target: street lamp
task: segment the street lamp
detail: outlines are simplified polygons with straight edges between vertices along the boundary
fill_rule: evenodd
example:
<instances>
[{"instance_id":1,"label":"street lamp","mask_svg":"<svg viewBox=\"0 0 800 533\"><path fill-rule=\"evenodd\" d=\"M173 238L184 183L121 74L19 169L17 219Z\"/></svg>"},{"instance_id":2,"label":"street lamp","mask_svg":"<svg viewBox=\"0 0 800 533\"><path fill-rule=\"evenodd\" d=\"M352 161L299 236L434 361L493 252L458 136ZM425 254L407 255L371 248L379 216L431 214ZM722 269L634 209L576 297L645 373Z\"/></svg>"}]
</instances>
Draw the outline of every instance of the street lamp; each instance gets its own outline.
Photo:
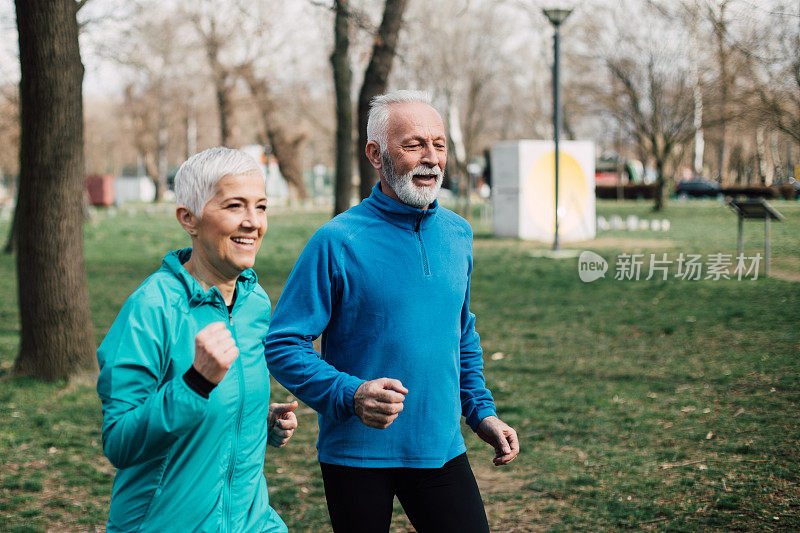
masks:
<instances>
[{"instance_id":1,"label":"street lamp","mask_svg":"<svg viewBox=\"0 0 800 533\"><path fill-rule=\"evenodd\" d=\"M560 59L560 27L572 11L572 9L556 8L551 9L543 9L543 12L555 29L554 38L553 85L553 117L554 133L555 155L555 227L553 248L554 252L559 250L558 231L558 200L559 178L559 143L561 120L560 93L559 65Z\"/></svg>"}]
</instances>

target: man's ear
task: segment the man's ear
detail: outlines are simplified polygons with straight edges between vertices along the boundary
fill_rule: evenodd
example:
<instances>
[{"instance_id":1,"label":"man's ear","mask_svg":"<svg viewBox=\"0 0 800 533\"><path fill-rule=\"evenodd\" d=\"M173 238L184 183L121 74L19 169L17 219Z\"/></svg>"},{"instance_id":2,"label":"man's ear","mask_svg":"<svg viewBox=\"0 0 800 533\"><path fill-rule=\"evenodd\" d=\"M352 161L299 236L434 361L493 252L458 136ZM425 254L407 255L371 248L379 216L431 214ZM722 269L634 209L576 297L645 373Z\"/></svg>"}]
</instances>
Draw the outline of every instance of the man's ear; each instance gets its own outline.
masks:
<instances>
[{"instance_id":1,"label":"man's ear","mask_svg":"<svg viewBox=\"0 0 800 533\"><path fill-rule=\"evenodd\" d=\"M365 151L367 157L370 162L374 168L380 170L382 167L382 162L381 151L379 146L377 142L373 141L369 141L366 146Z\"/></svg>"},{"instance_id":2,"label":"man's ear","mask_svg":"<svg viewBox=\"0 0 800 533\"><path fill-rule=\"evenodd\" d=\"M176 210L176 218L185 231L192 237L196 236L197 232L197 219L193 213L189 209L182 205L179 205Z\"/></svg>"}]
</instances>

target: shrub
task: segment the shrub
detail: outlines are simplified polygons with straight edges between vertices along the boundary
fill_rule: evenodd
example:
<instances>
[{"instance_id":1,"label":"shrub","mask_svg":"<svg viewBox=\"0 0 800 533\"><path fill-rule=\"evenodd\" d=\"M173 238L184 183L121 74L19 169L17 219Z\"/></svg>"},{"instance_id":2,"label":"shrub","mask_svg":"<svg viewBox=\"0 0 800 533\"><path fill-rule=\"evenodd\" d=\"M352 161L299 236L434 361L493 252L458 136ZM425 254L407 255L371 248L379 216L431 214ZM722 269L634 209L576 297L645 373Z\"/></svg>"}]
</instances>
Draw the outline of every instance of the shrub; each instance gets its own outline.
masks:
<instances>
[{"instance_id":1,"label":"shrub","mask_svg":"<svg viewBox=\"0 0 800 533\"><path fill-rule=\"evenodd\" d=\"M653 184L646 185L644 184L626 184L622 186L622 195L624 199L651 199L655 198L657 190L657 185ZM595 185L595 194L597 199L618 199L618 186L614 185Z\"/></svg>"},{"instance_id":2,"label":"shrub","mask_svg":"<svg viewBox=\"0 0 800 533\"><path fill-rule=\"evenodd\" d=\"M797 190L793 184L788 183L784 183L777 187L778 191L783 198L787 200L793 200L797 198Z\"/></svg>"},{"instance_id":3,"label":"shrub","mask_svg":"<svg viewBox=\"0 0 800 533\"><path fill-rule=\"evenodd\" d=\"M779 192L777 187L757 186L732 186L723 188L721 192L725 195L733 197L742 196L749 198L760 198L773 199L779 197Z\"/></svg>"}]
</instances>

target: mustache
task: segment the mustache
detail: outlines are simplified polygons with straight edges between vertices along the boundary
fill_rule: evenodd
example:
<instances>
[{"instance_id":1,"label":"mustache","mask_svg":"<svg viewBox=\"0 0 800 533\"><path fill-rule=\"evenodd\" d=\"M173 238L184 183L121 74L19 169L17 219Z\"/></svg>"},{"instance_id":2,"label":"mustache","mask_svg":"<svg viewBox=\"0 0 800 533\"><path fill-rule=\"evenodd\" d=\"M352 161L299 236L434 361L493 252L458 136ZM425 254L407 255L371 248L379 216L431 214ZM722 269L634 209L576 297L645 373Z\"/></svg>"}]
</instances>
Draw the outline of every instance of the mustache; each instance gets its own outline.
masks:
<instances>
[{"instance_id":1,"label":"mustache","mask_svg":"<svg viewBox=\"0 0 800 533\"><path fill-rule=\"evenodd\" d=\"M389 151L381 151L381 157L387 173L390 178L398 179L411 180L414 175L428 176L431 175L435 176L437 180L442 180L445 172L437 166L431 167L421 164L417 165L414 169L401 176L396 174L393 162L388 152Z\"/></svg>"},{"instance_id":2,"label":"mustache","mask_svg":"<svg viewBox=\"0 0 800 533\"><path fill-rule=\"evenodd\" d=\"M418 165L417 167L408 173L408 175L413 176L417 175L420 176L434 176L437 178L443 177L443 173L441 169L437 166L433 167L428 167L424 165Z\"/></svg>"}]
</instances>

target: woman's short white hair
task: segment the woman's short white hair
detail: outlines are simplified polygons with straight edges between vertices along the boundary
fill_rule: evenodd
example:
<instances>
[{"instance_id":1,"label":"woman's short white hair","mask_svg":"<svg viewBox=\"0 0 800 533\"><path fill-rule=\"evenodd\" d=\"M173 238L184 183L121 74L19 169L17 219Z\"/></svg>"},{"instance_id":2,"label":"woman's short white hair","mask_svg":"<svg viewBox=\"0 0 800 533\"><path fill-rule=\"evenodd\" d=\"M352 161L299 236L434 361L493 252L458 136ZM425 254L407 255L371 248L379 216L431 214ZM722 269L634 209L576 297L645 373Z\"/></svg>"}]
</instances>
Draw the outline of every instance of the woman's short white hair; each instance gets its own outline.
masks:
<instances>
[{"instance_id":1,"label":"woman's short white hair","mask_svg":"<svg viewBox=\"0 0 800 533\"><path fill-rule=\"evenodd\" d=\"M367 141L376 141L382 153L387 150L388 124L390 113L390 109L392 105L404 103L423 103L432 107L430 94L424 91L408 90L397 90L392 92L376 96L371 101L367 124Z\"/></svg>"},{"instance_id":2,"label":"woman's short white hair","mask_svg":"<svg viewBox=\"0 0 800 533\"><path fill-rule=\"evenodd\" d=\"M175 192L177 204L184 206L196 216L202 219L202 212L206 204L216 194L216 185L224 176L231 175L254 174L260 175L266 184L266 178L261 167L252 156L240 150L223 147L214 147L196 154L182 164L175 177Z\"/></svg>"}]
</instances>

